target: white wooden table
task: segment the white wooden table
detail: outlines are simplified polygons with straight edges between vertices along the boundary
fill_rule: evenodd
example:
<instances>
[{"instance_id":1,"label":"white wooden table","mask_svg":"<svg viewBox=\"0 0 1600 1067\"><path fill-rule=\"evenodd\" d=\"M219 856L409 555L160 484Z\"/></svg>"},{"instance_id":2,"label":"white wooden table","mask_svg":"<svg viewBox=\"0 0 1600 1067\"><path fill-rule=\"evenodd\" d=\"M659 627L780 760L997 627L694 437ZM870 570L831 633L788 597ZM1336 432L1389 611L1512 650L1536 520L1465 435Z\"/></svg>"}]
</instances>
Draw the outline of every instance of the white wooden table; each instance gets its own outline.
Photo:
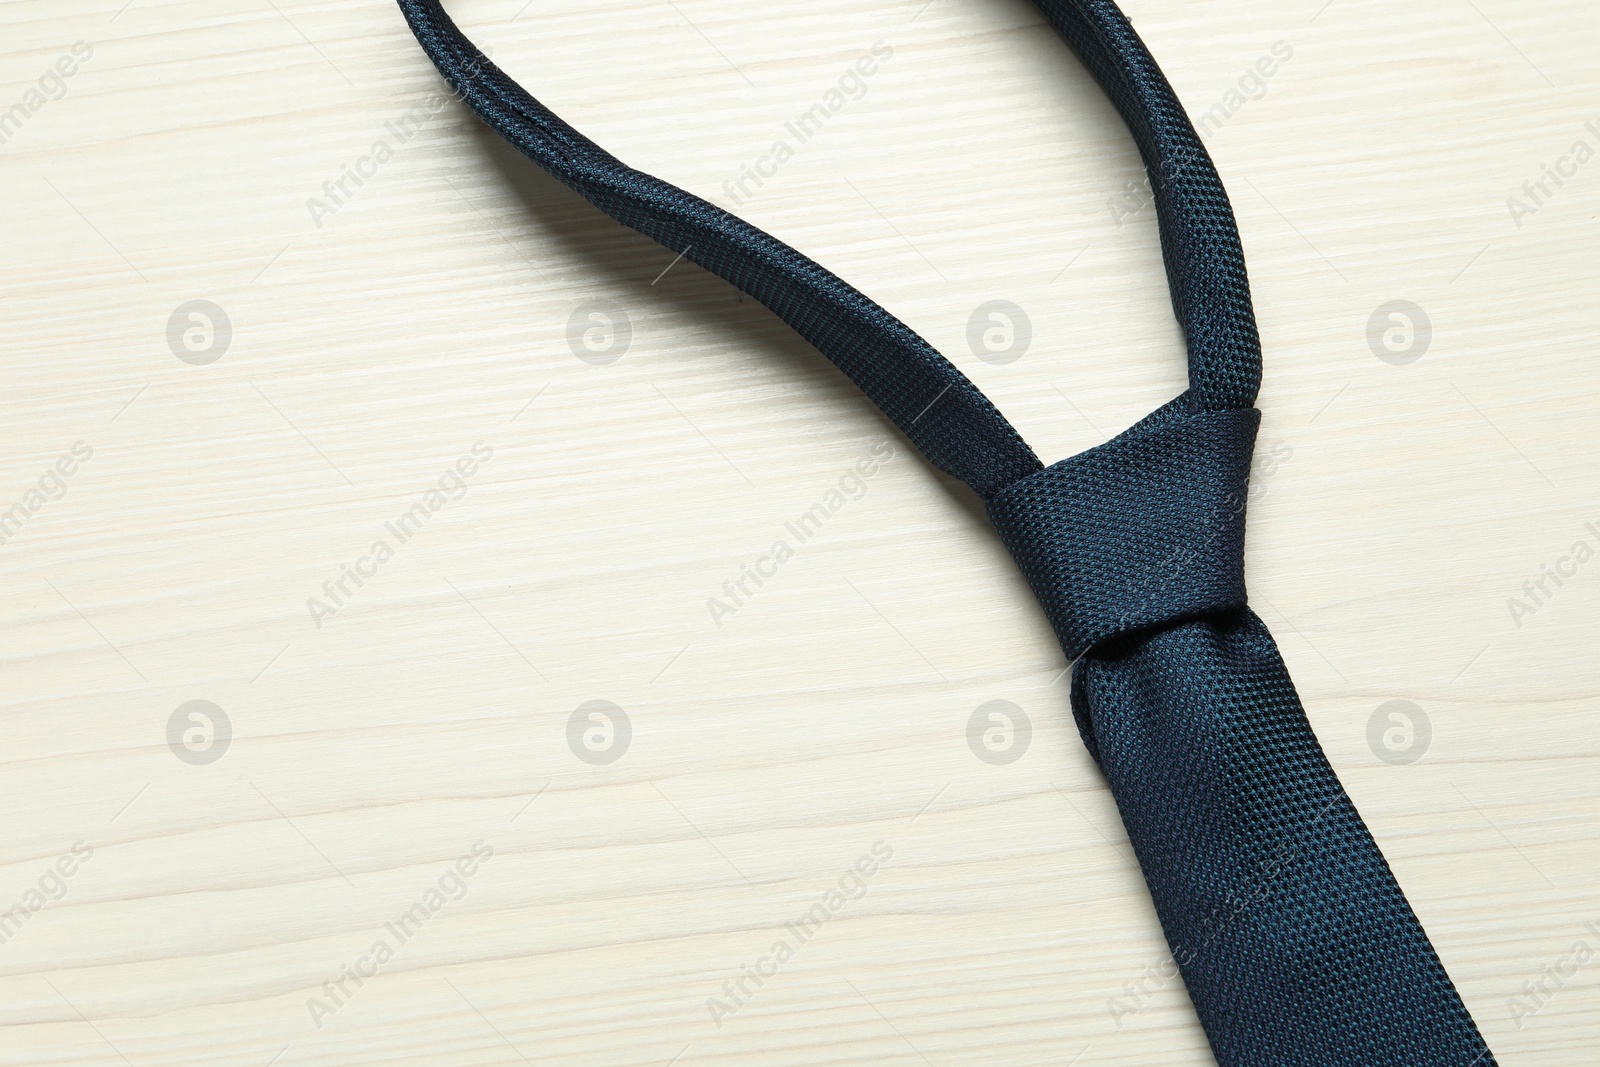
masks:
<instances>
[{"instance_id":1,"label":"white wooden table","mask_svg":"<svg viewBox=\"0 0 1600 1067\"><path fill-rule=\"evenodd\" d=\"M930 469L826 360L730 286L608 220L503 146L456 103L384 0L10 0L0 9L4 384L0 399L0 577L6 739L0 782L0 1064L225 1067L403 1065L1211 1064L1181 984L1159 976L1166 949L1108 793L1071 725L1060 649L973 497ZM1129 0L1128 10L1196 119L1235 200L1268 356L1248 562L1253 602L1277 635L1319 734L1501 1062L1518 1067L1595 1063L1600 1035L1599 443L1595 437L1600 113L1592 5L1500 0ZM1074 56L1022 0L763 4L718 0L455 0L452 12L528 88L628 162L728 205L841 274L929 338L997 402L1048 462L1102 441L1183 388L1182 353L1131 140ZM998 700L1032 724L998 755L968 737ZM779 564L763 561L794 520L839 490L825 525ZM994 352L981 340L991 301L1020 308L1029 326ZM823 103L803 144L787 126Z\"/></svg>"}]
</instances>

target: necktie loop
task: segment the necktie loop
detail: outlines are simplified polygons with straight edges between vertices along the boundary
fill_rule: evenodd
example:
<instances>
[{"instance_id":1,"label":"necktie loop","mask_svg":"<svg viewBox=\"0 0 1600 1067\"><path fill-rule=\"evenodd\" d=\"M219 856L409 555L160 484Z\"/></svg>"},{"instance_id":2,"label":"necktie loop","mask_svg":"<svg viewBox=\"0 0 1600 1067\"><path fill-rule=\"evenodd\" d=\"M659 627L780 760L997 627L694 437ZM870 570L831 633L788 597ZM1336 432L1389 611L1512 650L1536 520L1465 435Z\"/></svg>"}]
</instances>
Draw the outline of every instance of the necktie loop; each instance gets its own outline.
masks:
<instances>
[{"instance_id":1,"label":"necktie loop","mask_svg":"<svg viewBox=\"0 0 1600 1067\"><path fill-rule=\"evenodd\" d=\"M1174 308L1188 344L1189 390L1118 437L1047 468L975 385L904 323L819 264L722 208L622 163L567 124L482 56L434 0L397 0L420 43L464 101L523 153L611 216L734 284L774 312L841 369L930 460L977 492L1075 664L1072 703L1083 737L1110 786L1189 994L1222 1067L1492 1067L1495 1063L1387 866L1318 744L1271 635L1245 603L1242 544L1262 361L1243 254L1227 194L1182 105L1115 0L1035 0L1079 54L1129 126L1148 172Z\"/></svg>"}]
</instances>

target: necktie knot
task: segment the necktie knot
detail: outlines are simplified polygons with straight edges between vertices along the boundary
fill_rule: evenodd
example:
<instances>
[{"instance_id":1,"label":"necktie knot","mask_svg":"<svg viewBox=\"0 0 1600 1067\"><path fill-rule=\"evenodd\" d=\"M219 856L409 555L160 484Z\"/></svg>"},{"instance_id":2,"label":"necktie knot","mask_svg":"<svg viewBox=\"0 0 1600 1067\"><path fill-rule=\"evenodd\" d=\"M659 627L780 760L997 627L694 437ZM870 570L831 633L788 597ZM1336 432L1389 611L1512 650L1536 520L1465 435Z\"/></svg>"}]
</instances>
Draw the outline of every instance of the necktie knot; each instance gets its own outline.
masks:
<instances>
[{"instance_id":1,"label":"necktie knot","mask_svg":"<svg viewBox=\"0 0 1600 1067\"><path fill-rule=\"evenodd\" d=\"M1495 1063L1387 866L1319 746L1269 631L1246 605L1242 543L1262 358L1244 258L1228 196L1183 106L1115 0L1037 0L1038 6L1073 45L1130 127L1149 176L1173 302L1189 354L1189 391L1108 443L1048 468L974 384L905 323L803 254L718 206L622 163L528 94L469 42L434 0L398 0L418 38L462 99L513 145L608 214L731 282L781 317L851 378L933 463L979 493L1075 665L1071 703L1085 742L1107 778L1187 989L1222 1067L1492 1067Z\"/></svg>"},{"instance_id":2,"label":"necktie knot","mask_svg":"<svg viewBox=\"0 0 1600 1067\"><path fill-rule=\"evenodd\" d=\"M1070 659L1113 637L1246 605L1243 553L1248 477L1261 413L1253 409L1193 412L1181 397L1111 441L1022 478L988 500L989 515L1042 605Z\"/></svg>"}]
</instances>

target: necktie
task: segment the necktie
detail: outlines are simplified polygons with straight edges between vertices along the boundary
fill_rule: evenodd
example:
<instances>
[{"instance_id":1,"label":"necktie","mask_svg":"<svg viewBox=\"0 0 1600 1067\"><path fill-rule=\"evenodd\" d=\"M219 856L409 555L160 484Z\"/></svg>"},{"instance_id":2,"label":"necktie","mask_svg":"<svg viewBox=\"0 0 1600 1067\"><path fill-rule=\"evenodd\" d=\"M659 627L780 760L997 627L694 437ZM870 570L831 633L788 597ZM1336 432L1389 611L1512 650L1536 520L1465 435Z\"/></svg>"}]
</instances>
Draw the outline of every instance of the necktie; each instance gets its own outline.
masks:
<instances>
[{"instance_id":1,"label":"necktie","mask_svg":"<svg viewBox=\"0 0 1600 1067\"><path fill-rule=\"evenodd\" d=\"M973 488L1039 600L1073 665L1071 704L1082 738L1108 780L1191 998L1221 1067L1488 1067L1495 1063L1387 865L1314 737L1272 637L1247 604L1243 570L1244 513L1256 430L1261 357L1244 260L1230 203L1211 161L1167 81L1122 12L1109 0L1036 0L1110 96L1136 140L1152 186L1172 300L1188 342L1189 389L1105 445L1046 467L981 392L917 334L823 267L726 211L618 161L533 99L466 40L435 0L397 0L424 49L465 103L515 147L612 217L718 274L774 311L848 375L934 464Z\"/></svg>"}]
</instances>

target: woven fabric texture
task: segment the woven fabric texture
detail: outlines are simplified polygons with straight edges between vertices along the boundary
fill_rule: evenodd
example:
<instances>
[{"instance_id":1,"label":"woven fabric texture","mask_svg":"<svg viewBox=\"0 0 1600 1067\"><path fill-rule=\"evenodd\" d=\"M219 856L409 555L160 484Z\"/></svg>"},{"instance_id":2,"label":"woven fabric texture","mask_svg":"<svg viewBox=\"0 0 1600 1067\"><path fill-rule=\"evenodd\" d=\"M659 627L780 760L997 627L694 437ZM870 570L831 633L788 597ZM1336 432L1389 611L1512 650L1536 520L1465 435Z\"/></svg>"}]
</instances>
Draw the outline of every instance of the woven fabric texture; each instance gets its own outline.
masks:
<instances>
[{"instance_id":1,"label":"woven fabric texture","mask_svg":"<svg viewBox=\"0 0 1600 1067\"><path fill-rule=\"evenodd\" d=\"M1188 342L1190 390L1195 407L1204 410L1248 408L1255 402L1262 371L1262 356L1243 253L1229 198L1211 160L1165 76L1121 10L1108 0L1036 0L1037 5L1062 33L1105 90L1127 124L1143 159L1154 200L1173 305Z\"/></svg>"},{"instance_id":2,"label":"woven fabric texture","mask_svg":"<svg viewBox=\"0 0 1600 1067\"><path fill-rule=\"evenodd\" d=\"M1099 647L1075 664L1072 700L1080 731L1105 772L1187 989L1222 1067L1480 1067L1495 1063L1380 852L1326 759L1312 731L1272 638L1258 616L1245 607Z\"/></svg>"},{"instance_id":3,"label":"woven fabric texture","mask_svg":"<svg viewBox=\"0 0 1600 1067\"><path fill-rule=\"evenodd\" d=\"M988 513L1043 607L1071 660L1110 637L1242 606L1246 603L1243 561L1244 524L1251 459L1260 416L1254 409L1217 412L1165 412L1102 446L1065 460L1012 484L989 502Z\"/></svg>"},{"instance_id":4,"label":"woven fabric texture","mask_svg":"<svg viewBox=\"0 0 1600 1067\"><path fill-rule=\"evenodd\" d=\"M1122 12L1108 0L1037 0L1127 120L1150 176L1174 308L1188 341L1190 388L1107 445L1045 468L1008 422L967 378L906 326L818 264L724 210L619 162L543 107L474 48L434 0L397 0L424 49L468 105L529 158L610 215L723 277L773 310L852 378L929 459L977 491L1074 661L1072 706L1081 734L1110 784L1195 1008L1222 1067L1489 1067L1495 1063L1375 844L1318 745L1271 635L1245 603L1244 524L1262 358L1244 260L1227 192L1170 86Z\"/></svg>"},{"instance_id":5,"label":"woven fabric texture","mask_svg":"<svg viewBox=\"0 0 1600 1067\"><path fill-rule=\"evenodd\" d=\"M934 465L968 484L985 497L1042 466L1034 453L984 395L926 341L867 297L798 251L709 202L627 166L578 133L512 81L463 36L435 0L402 0L400 5L424 49L469 107L528 157L611 216L722 277L767 306L850 377Z\"/></svg>"}]
</instances>

